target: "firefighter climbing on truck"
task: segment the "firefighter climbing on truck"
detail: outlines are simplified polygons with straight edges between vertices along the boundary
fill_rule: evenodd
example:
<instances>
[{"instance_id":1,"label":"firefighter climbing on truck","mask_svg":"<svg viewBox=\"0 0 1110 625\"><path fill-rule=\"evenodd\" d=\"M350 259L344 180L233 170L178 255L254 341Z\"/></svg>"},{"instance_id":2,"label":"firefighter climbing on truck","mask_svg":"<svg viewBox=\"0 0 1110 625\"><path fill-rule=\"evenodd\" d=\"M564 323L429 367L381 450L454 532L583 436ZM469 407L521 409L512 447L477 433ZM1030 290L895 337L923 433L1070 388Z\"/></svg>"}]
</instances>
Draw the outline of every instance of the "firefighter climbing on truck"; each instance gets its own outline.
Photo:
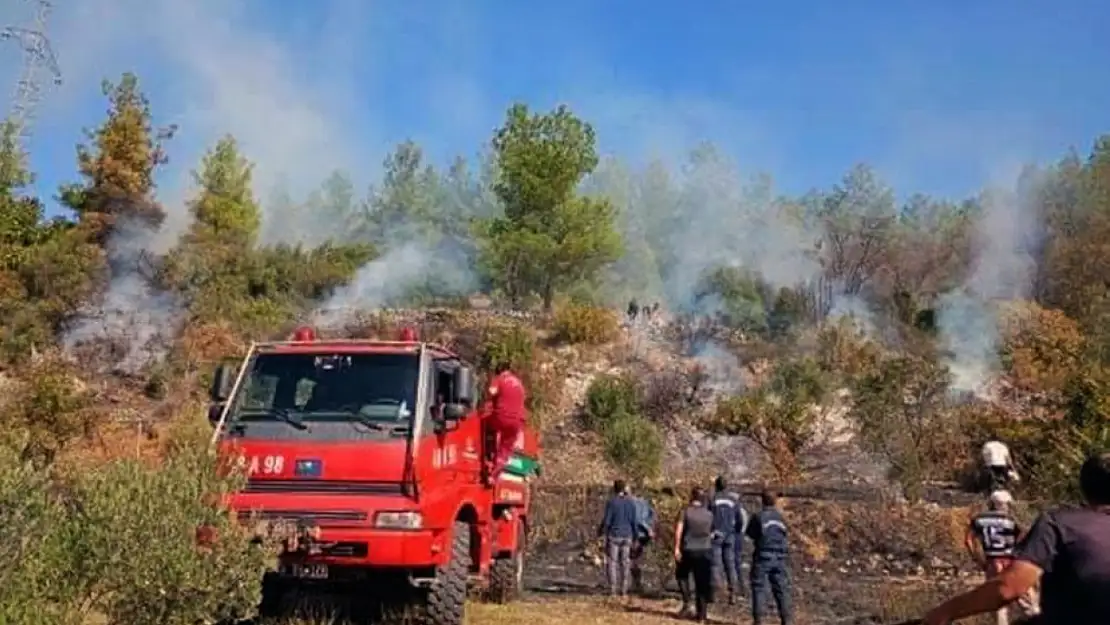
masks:
<instances>
[{"instance_id":1,"label":"firefighter climbing on truck","mask_svg":"<svg viewBox=\"0 0 1110 625\"><path fill-rule=\"evenodd\" d=\"M525 427L516 431L518 441L495 488L485 481L485 457L495 455L486 442L486 424L479 413L474 371L457 354L405 332L396 340L318 338L312 328L300 328L288 341L254 344L237 367L222 366L215 375L212 392L214 439L225 458L238 459L248 478L244 487L229 496L227 504L243 519L258 525L259 533L280 534L284 545L277 568L264 579L262 614L283 614L307 595L344 596L372 611L399 603L411 620L432 625L462 625L468 586L484 586L487 597L501 601L513 598L520 588L531 500L529 478L538 468L539 449L535 435Z\"/></svg>"},{"instance_id":2,"label":"firefighter climbing on truck","mask_svg":"<svg viewBox=\"0 0 1110 625\"><path fill-rule=\"evenodd\" d=\"M490 382L487 394L487 401L481 412L482 417L490 431L494 444L495 454L486 477L491 483L499 479L517 447L526 419L526 393L523 382L511 369L507 362L500 362L494 368L495 375Z\"/></svg>"}]
</instances>

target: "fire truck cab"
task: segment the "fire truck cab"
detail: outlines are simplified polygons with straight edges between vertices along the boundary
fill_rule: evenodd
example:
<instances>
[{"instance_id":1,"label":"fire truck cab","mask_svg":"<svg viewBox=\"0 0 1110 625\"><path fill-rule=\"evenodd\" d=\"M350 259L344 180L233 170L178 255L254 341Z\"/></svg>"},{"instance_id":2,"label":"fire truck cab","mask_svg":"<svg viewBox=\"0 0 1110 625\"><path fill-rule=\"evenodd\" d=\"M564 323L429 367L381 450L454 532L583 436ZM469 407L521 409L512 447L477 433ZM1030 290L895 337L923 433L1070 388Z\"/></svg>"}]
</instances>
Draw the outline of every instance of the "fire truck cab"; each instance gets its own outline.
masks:
<instances>
[{"instance_id":1,"label":"fire truck cab","mask_svg":"<svg viewBox=\"0 0 1110 625\"><path fill-rule=\"evenodd\" d=\"M420 341L411 330L396 341L319 339L311 328L301 328L289 341L254 344L238 366L220 366L213 379L210 415L214 428L213 440L225 457L237 461L247 474L246 485L229 499L233 513L283 542L278 568L264 579L262 616L285 612L292 597L319 590L391 604L402 597L411 618L434 625L461 625L469 585L480 585L491 600L508 601L520 592L531 500L530 481L538 470L539 450L535 434L527 428L518 443L517 453L504 473L491 480L486 474L494 446L479 417L476 377L474 369L445 347Z\"/></svg>"}]
</instances>

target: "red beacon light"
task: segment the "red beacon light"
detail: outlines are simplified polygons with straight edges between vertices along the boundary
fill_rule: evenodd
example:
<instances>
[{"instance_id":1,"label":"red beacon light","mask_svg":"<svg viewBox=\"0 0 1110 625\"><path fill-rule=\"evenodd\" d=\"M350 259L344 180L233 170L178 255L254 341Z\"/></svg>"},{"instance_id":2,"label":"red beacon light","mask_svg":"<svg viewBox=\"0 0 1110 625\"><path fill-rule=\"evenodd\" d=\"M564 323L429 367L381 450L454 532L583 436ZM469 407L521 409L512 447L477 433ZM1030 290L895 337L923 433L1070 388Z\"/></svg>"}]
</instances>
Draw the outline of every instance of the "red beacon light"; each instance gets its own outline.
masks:
<instances>
[{"instance_id":1,"label":"red beacon light","mask_svg":"<svg viewBox=\"0 0 1110 625\"><path fill-rule=\"evenodd\" d=\"M404 327L400 332L399 340L403 342L417 342L418 338L416 333L414 329L410 327Z\"/></svg>"},{"instance_id":2,"label":"red beacon light","mask_svg":"<svg viewBox=\"0 0 1110 625\"><path fill-rule=\"evenodd\" d=\"M292 336L292 341L297 342L312 342L316 340L316 333L310 326L302 326L295 330Z\"/></svg>"}]
</instances>

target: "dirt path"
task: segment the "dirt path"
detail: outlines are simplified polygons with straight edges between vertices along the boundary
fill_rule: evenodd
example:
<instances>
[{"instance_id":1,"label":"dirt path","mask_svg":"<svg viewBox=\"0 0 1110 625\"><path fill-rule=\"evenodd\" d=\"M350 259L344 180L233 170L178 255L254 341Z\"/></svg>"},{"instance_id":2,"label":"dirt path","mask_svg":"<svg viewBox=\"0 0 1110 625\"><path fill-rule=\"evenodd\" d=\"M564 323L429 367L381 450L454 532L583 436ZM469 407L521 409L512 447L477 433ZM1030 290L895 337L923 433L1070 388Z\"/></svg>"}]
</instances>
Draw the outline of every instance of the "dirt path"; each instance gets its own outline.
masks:
<instances>
[{"instance_id":1,"label":"dirt path","mask_svg":"<svg viewBox=\"0 0 1110 625\"><path fill-rule=\"evenodd\" d=\"M467 625L572 625L596 623L610 625L670 625L683 622L676 617L680 602L674 599L648 599L634 598L625 603L614 603L599 597L568 596L554 597L533 595L519 602L508 605L489 605L475 603L468 607ZM800 609L795 621L797 625L876 625L885 622L867 616L861 617L853 616L829 618L812 615ZM711 611L710 623L752 623L746 604L732 607L717 604ZM767 615L766 622L778 623L775 615Z\"/></svg>"}]
</instances>

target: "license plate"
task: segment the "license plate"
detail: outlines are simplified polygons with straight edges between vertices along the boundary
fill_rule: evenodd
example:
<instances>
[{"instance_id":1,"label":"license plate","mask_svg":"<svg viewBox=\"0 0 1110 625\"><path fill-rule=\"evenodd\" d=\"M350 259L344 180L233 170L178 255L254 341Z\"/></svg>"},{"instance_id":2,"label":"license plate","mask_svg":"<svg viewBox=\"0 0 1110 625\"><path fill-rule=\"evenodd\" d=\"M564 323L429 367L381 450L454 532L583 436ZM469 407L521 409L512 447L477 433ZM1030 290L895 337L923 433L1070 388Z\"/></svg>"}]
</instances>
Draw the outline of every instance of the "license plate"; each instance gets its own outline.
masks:
<instances>
[{"instance_id":1,"label":"license plate","mask_svg":"<svg viewBox=\"0 0 1110 625\"><path fill-rule=\"evenodd\" d=\"M292 577L304 579L323 580L327 579L329 575L329 570L326 564L311 563L309 564L291 564L289 567L289 573Z\"/></svg>"}]
</instances>

